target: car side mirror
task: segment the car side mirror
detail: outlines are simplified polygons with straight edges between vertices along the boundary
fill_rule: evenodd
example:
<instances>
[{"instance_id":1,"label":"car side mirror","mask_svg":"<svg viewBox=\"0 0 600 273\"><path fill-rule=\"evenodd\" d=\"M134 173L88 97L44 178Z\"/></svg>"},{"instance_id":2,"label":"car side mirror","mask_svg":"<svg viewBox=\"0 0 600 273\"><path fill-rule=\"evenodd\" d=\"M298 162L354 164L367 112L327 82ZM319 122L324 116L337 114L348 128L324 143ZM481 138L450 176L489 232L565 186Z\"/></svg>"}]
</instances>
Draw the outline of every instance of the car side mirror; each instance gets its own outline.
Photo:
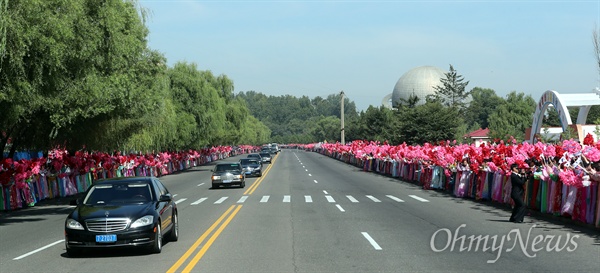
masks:
<instances>
[{"instance_id":1,"label":"car side mirror","mask_svg":"<svg viewBox=\"0 0 600 273\"><path fill-rule=\"evenodd\" d=\"M69 206L70 205L72 206L76 206L80 203L80 199L74 199L70 200Z\"/></svg>"},{"instance_id":2,"label":"car side mirror","mask_svg":"<svg viewBox=\"0 0 600 273\"><path fill-rule=\"evenodd\" d=\"M172 200L172 198L171 194L163 194L165 195L161 195L159 199L159 201L163 202L167 202Z\"/></svg>"}]
</instances>

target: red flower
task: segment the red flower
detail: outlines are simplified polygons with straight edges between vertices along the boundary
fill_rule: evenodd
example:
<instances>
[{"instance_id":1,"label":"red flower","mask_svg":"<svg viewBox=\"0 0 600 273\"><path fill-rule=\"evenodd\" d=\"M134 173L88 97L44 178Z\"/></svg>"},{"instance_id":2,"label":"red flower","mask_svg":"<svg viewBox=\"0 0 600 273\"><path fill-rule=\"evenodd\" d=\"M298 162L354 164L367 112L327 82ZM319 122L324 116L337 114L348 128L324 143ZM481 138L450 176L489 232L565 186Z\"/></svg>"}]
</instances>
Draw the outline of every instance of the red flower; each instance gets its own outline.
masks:
<instances>
[{"instance_id":1,"label":"red flower","mask_svg":"<svg viewBox=\"0 0 600 273\"><path fill-rule=\"evenodd\" d=\"M593 137L589 132L584 139L583 142L584 145L593 145L594 143L594 139Z\"/></svg>"}]
</instances>

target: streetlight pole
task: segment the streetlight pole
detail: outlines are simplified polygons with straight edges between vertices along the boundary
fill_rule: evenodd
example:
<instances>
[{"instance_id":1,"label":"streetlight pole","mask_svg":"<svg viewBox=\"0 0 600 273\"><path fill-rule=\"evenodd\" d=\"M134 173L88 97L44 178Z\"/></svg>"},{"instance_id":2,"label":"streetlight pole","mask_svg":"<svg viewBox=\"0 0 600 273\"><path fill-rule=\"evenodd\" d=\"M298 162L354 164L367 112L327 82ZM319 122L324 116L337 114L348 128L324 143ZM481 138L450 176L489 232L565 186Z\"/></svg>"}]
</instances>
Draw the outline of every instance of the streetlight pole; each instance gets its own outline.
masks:
<instances>
[{"instance_id":1,"label":"streetlight pole","mask_svg":"<svg viewBox=\"0 0 600 273\"><path fill-rule=\"evenodd\" d=\"M344 93L342 90L340 94L341 96L341 144L344 145L345 145L345 139L344 122Z\"/></svg>"}]
</instances>

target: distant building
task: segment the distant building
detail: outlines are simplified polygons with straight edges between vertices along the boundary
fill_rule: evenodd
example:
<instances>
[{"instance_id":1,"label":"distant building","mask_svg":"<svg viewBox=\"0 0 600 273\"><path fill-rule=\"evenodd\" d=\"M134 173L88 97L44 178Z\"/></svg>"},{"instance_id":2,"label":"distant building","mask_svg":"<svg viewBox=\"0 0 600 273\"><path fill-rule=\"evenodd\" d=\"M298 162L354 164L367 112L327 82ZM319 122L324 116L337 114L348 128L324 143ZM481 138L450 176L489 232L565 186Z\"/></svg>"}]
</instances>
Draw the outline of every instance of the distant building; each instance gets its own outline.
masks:
<instances>
[{"instance_id":1,"label":"distant building","mask_svg":"<svg viewBox=\"0 0 600 273\"><path fill-rule=\"evenodd\" d=\"M489 136L489 129L487 128L485 129L479 129L464 135L464 139L467 140L467 139L477 146L481 145L483 143L488 143L492 140Z\"/></svg>"},{"instance_id":2,"label":"distant building","mask_svg":"<svg viewBox=\"0 0 600 273\"><path fill-rule=\"evenodd\" d=\"M397 104L401 102L401 100L408 100L411 96L415 96L419 98L417 105L425 104L427 96L435 94L434 86L442 86L441 79L445 77L445 71L439 68L432 66L421 66L412 69L402 75L398 80L394 88L392 93L383 98L382 105L388 108L395 108Z\"/></svg>"}]
</instances>

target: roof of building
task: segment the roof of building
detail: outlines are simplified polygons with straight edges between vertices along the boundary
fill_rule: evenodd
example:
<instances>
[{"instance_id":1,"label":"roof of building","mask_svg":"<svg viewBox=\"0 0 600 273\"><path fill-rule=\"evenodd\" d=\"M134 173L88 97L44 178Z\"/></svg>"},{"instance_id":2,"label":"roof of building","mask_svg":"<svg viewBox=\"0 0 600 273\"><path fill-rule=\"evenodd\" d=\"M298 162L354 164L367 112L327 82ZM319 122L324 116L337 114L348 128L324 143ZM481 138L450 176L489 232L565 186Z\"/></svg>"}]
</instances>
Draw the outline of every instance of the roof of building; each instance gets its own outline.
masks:
<instances>
[{"instance_id":1,"label":"roof of building","mask_svg":"<svg viewBox=\"0 0 600 273\"><path fill-rule=\"evenodd\" d=\"M476 130L464 135L465 138L487 138L489 133L489 129L487 128L485 129L480 129Z\"/></svg>"}]
</instances>

